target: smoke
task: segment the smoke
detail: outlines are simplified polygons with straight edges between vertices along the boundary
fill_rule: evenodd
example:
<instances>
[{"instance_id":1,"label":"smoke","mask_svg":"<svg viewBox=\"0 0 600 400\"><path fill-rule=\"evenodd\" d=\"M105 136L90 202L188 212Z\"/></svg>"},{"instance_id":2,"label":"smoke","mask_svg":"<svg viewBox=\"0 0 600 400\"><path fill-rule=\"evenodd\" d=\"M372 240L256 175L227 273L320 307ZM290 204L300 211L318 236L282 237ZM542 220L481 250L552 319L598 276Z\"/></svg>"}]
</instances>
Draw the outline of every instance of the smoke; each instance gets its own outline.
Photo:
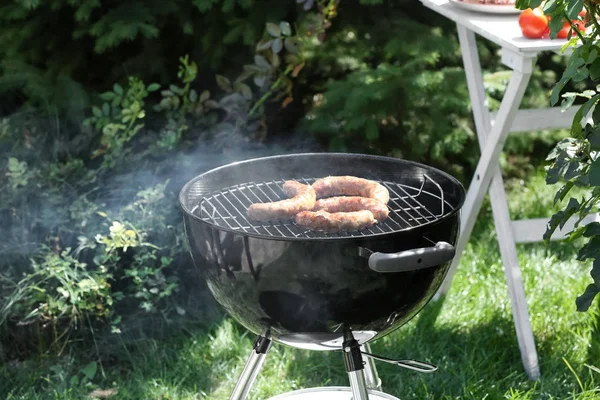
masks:
<instances>
[{"instance_id":1,"label":"smoke","mask_svg":"<svg viewBox=\"0 0 600 400\"><path fill-rule=\"evenodd\" d=\"M179 146L150 154L143 154L157 137L151 120L126 147L131 150L127 160L115 168L99 169L103 158L92 159L90 155L98 134L83 127L81 123L66 124L53 118L42 117L30 111L16 116L9 125L3 123L0 136L0 187L11 189L14 182L8 166L9 157L26 163L23 184L0 194L0 274L15 283L31 270L30 259L38 255L43 245L58 251L67 247L76 248L82 232L89 232L87 240L94 240L94 234L106 233L109 221L98 224L98 212L117 216L125 207L133 202L140 191L168 182L162 202L165 208L157 211L174 231L164 233L183 236L182 213L178 201L179 190L191 179L214 168L239 161L268 156L304 152L319 152L324 150L307 134L281 135L272 131L265 142L256 141L247 133L256 130L255 126L240 126L226 118L212 128L210 135L190 129ZM180 276L180 291L174 295L177 312L171 307L171 315L148 313L138 308L122 310L124 331L119 336L111 334L109 326L95 338L107 351L123 342L135 341L143 337L155 337L173 333L190 324L207 325L224 315L195 272L186 244L178 241L177 256L171 268L173 273ZM4 297L12 290L6 280L0 280L0 294ZM147 220L129 220L134 226L152 223ZM90 266L94 267L94 260L87 260Z\"/></svg>"}]
</instances>

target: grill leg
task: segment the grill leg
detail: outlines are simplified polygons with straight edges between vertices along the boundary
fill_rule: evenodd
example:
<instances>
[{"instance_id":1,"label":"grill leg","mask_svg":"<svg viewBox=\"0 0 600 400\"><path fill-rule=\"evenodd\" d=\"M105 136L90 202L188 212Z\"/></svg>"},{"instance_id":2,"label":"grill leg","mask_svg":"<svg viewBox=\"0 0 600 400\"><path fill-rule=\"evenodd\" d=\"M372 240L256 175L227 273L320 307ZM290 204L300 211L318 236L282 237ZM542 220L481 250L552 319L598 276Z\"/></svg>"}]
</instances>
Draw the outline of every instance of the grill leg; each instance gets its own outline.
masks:
<instances>
[{"instance_id":1,"label":"grill leg","mask_svg":"<svg viewBox=\"0 0 600 400\"><path fill-rule=\"evenodd\" d=\"M271 346L272 342L267 336L259 335L256 340L252 351L250 355L231 395L229 400L246 400L247 396L253 385L264 363L267 354Z\"/></svg>"},{"instance_id":2,"label":"grill leg","mask_svg":"<svg viewBox=\"0 0 600 400\"><path fill-rule=\"evenodd\" d=\"M364 366L360 346L348 330L345 335L344 345L343 343L345 365L349 377L350 385L353 397L352 400L369 400L369 397L367 387L367 382L365 376Z\"/></svg>"},{"instance_id":3,"label":"grill leg","mask_svg":"<svg viewBox=\"0 0 600 400\"><path fill-rule=\"evenodd\" d=\"M374 390L381 391L382 387L382 383L380 378L379 378L377 370L374 359L370 357L366 357L366 362L364 366L365 370L364 371L367 387ZM360 347L361 351L367 353L372 353L369 343L366 343Z\"/></svg>"}]
</instances>

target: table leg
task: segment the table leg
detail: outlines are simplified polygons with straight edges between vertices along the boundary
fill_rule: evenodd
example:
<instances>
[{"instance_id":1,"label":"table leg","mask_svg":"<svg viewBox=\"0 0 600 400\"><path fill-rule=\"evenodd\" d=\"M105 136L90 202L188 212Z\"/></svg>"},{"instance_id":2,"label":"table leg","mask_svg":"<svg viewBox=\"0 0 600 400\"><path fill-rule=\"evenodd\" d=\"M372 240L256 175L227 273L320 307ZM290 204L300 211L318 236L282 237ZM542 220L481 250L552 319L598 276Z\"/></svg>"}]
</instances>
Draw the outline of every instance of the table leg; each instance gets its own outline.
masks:
<instances>
[{"instance_id":1,"label":"table leg","mask_svg":"<svg viewBox=\"0 0 600 400\"><path fill-rule=\"evenodd\" d=\"M518 263L517 254L503 181L497 160L529 81L531 68L521 71L514 71L508 88L502 102L499 117L492 129L483 83L483 78L474 33L459 25L458 30L477 133L482 153L482 158L479 163L464 206L460 240L457 244L457 253L447 277L440 290L441 297L447 293L461 256L468 242L488 185L486 181L491 180L489 191L503 264L513 311L513 316L523 364L528 376L534 380L539 378L539 368L537 356L520 269ZM533 67L533 58L529 64Z\"/></svg>"}]
</instances>

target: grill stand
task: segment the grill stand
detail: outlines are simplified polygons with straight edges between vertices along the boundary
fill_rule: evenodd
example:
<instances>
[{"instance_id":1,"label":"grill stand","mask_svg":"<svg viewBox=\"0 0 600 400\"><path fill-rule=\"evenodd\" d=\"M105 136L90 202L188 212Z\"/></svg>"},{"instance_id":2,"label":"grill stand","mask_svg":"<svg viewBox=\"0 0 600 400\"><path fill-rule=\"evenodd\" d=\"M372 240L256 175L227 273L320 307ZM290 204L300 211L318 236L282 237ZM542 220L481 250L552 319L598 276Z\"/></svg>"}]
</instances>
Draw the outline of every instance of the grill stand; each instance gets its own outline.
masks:
<instances>
[{"instance_id":1,"label":"grill stand","mask_svg":"<svg viewBox=\"0 0 600 400\"><path fill-rule=\"evenodd\" d=\"M231 395L229 400L246 400L247 396L255 381L264 363L267 354L270 349L272 342L269 337L271 336L267 333L266 335L259 335L254 344L253 349L250 355Z\"/></svg>"},{"instance_id":2,"label":"grill stand","mask_svg":"<svg viewBox=\"0 0 600 400\"><path fill-rule=\"evenodd\" d=\"M353 400L369 400L369 395L367 389L367 382L365 376L364 365L360 346L349 330L344 333L344 340L343 347L346 370L349 376L351 391L353 396Z\"/></svg>"},{"instance_id":3,"label":"grill stand","mask_svg":"<svg viewBox=\"0 0 600 400\"><path fill-rule=\"evenodd\" d=\"M378 375L374 360L393 364L403 368L423 373L433 373L438 368L434 365L414 360L396 360L376 355L370 353L370 348L369 344L360 345L353 336L350 330L346 330L344 334L344 341L342 345L346 370L348 374L352 400L368 400L372 397L398 400L396 398L385 394L381 392L381 381ZM256 340L251 353L231 395L229 400L246 400L249 393L264 363L266 356L272 345L269 332L264 335L259 335ZM338 388L331 388L319 388L325 390ZM368 359L365 363L363 355Z\"/></svg>"},{"instance_id":4,"label":"grill stand","mask_svg":"<svg viewBox=\"0 0 600 400\"><path fill-rule=\"evenodd\" d=\"M374 390L381 391L382 387L382 383L377 370L374 359L368 356L364 365L365 369L365 376L367 387ZM371 353L370 343L366 343L361 346L361 353Z\"/></svg>"}]
</instances>

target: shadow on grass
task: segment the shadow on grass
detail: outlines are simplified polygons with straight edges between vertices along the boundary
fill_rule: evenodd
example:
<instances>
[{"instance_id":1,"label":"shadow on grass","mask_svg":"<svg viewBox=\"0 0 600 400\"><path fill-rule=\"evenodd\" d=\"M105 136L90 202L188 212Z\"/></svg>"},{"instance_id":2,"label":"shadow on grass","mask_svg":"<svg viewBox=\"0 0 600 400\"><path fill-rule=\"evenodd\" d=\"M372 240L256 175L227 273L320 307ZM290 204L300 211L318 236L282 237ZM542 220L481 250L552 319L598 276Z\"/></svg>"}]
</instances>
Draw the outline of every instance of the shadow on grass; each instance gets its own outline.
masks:
<instances>
[{"instance_id":1,"label":"shadow on grass","mask_svg":"<svg viewBox=\"0 0 600 400\"><path fill-rule=\"evenodd\" d=\"M436 326L435 322L437 315L443 307L440 303L431 303L414 321L372 344L372 352L391 358L412 359L429 362L438 366L439 370L432 374L421 374L378 361L377 365L385 392L403 399L417 398L421 399L506 398L506 394L515 390L519 391L538 390L540 395L562 398L577 389L577 384L563 362L564 339L553 336L537 339L538 352L542 373L542 379L536 383L529 380L523 368L512 320L496 315L488 321L469 328L458 326ZM298 352L295 361L286 372L288 379L297 379L303 387L330 385L349 386L341 354L306 352Z\"/></svg>"}]
</instances>

